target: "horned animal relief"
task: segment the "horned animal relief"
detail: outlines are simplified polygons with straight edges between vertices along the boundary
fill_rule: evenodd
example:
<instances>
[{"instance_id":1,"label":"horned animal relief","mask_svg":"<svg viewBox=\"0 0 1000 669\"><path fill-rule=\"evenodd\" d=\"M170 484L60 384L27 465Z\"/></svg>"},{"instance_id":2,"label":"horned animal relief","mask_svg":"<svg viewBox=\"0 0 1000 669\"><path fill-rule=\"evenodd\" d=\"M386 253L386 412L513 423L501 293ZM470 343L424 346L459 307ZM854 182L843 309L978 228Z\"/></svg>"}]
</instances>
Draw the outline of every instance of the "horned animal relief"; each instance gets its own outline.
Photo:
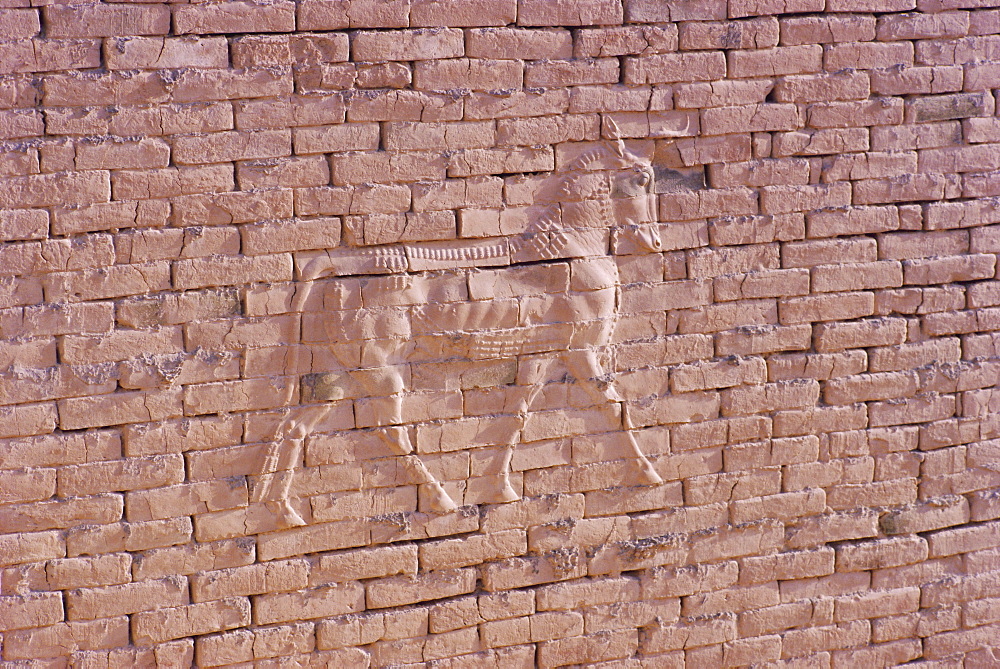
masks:
<instances>
[{"instance_id":1,"label":"horned animal relief","mask_svg":"<svg viewBox=\"0 0 1000 669\"><path fill-rule=\"evenodd\" d=\"M353 235L349 245L299 258L291 311L301 314L301 343L292 347L288 367L299 374L299 385L289 385L282 418L251 482L251 502L273 519L273 528L305 525L311 511L295 494L295 475L309 459L309 444L332 440L343 426L334 416L348 416L352 438L364 440L399 484L417 486L421 510L443 514L465 504L510 502L521 498L520 481L512 465L519 445L545 437L547 425L569 398L547 396L552 380L561 380L606 418L605 431L619 433L628 475L622 486L653 485L663 482L638 444L634 424L608 370L621 290L614 252L659 252L651 162L629 151L620 138L595 143L550 173L527 182L534 191L531 205L494 212L493 229L462 229L458 240L365 245L365 235ZM428 460L467 450L468 458L436 474Z\"/></svg>"}]
</instances>

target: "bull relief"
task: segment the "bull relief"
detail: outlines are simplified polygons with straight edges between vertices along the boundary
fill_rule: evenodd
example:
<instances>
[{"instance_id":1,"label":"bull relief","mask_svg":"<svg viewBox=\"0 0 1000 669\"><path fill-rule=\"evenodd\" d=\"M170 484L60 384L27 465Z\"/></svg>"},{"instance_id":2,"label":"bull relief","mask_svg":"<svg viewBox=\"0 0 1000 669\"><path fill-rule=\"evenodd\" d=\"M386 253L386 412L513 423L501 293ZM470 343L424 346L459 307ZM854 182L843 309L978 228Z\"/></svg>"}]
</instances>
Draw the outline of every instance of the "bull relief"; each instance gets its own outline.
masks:
<instances>
[{"instance_id":1,"label":"bull relief","mask_svg":"<svg viewBox=\"0 0 1000 669\"><path fill-rule=\"evenodd\" d=\"M312 511L295 493L296 474L309 459L309 443L332 439L344 441L346 457L372 457L377 474L391 477L395 484L417 486L421 511L443 514L469 504L510 502L522 498L521 480L512 466L518 446L545 437L546 423L567 406L596 406L608 424L596 429L620 433L620 459L626 462L624 486L650 486L663 481L639 445L627 405L616 391L608 362L619 312L620 282L614 254L660 252L651 162L630 151L612 126L612 139L592 145L564 165L532 182L533 205L470 214L457 240L423 241L419 230L379 229L375 219L346 235L341 247L298 257L291 312L301 313L300 345L292 346L288 368L299 372L299 385L289 384L283 416L251 481L251 502L274 529L305 525ZM353 429L342 434L327 431L333 417L353 414ZM466 450L467 458L447 458ZM558 385L569 392L548 392Z\"/></svg>"}]
</instances>

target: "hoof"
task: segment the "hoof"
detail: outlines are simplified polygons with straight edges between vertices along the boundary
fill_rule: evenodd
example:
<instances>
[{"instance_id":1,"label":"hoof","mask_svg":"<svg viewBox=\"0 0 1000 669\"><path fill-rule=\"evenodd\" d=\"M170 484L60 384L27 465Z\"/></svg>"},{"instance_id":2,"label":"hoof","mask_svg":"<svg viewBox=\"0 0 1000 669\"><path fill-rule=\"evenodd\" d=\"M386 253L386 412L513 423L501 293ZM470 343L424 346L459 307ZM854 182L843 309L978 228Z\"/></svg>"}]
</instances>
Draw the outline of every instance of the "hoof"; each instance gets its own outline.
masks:
<instances>
[{"instance_id":1,"label":"hoof","mask_svg":"<svg viewBox=\"0 0 1000 669\"><path fill-rule=\"evenodd\" d=\"M443 514L449 513L455 511L458 507L439 482L425 483L423 487L426 494L426 503L429 510L434 513Z\"/></svg>"},{"instance_id":2,"label":"hoof","mask_svg":"<svg viewBox=\"0 0 1000 669\"><path fill-rule=\"evenodd\" d=\"M291 507L287 500L282 500L275 505L267 504L274 515L276 524L282 529L307 525L306 521Z\"/></svg>"},{"instance_id":3,"label":"hoof","mask_svg":"<svg viewBox=\"0 0 1000 669\"><path fill-rule=\"evenodd\" d=\"M664 482L661 476L657 473L649 460L644 458L636 462L638 473L638 485L659 485Z\"/></svg>"}]
</instances>

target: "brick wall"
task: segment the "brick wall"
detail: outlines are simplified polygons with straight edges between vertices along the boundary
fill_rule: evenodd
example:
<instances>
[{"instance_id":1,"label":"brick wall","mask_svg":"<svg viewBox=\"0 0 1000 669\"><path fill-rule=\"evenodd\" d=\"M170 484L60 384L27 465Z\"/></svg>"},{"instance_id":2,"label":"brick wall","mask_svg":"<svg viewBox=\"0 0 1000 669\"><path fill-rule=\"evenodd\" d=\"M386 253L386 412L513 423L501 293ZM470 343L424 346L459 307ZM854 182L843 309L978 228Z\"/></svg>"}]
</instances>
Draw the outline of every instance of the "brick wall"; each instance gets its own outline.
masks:
<instances>
[{"instance_id":1,"label":"brick wall","mask_svg":"<svg viewBox=\"0 0 1000 669\"><path fill-rule=\"evenodd\" d=\"M988 0L309 0L60 4L0 1L0 666L379 666L488 667L872 666L983 667L1000 664L1000 281L995 280L1000 239L1000 11ZM652 172L651 196L615 180ZM654 201L644 218L611 212Z\"/></svg>"}]
</instances>

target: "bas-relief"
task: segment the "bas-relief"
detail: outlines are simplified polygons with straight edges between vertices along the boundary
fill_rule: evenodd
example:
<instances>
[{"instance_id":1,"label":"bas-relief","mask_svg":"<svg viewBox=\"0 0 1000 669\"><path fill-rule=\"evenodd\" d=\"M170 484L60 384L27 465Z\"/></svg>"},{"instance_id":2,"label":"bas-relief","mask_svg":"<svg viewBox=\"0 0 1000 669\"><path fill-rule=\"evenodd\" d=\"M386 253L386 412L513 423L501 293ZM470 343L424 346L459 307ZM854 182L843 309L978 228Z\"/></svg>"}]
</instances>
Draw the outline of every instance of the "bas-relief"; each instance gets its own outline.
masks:
<instances>
[{"instance_id":1,"label":"bas-relief","mask_svg":"<svg viewBox=\"0 0 1000 669\"><path fill-rule=\"evenodd\" d=\"M521 498L511 480L511 460L553 365L559 364L597 405L606 406L615 422L604 429L623 433L631 477L622 485L656 485L663 481L638 445L627 406L617 392L605 365L618 316L620 281L614 252L657 252L661 249L650 161L630 151L621 139L613 139L594 145L540 182L522 230L500 237L331 249L300 262L292 311L303 312L303 339L318 329L325 331L326 363L314 361L308 382L289 389L285 413L252 480L251 501L266 508L276 528L305 525L291 495L293 480L302 461L304 444L341 399L381 398L376 417L361 422L355 403L356 427L374 431L404 467L412 485L420 485L425 510L444 514L468 503L504 503ZM537 367L513 405L502 408L517 417L507 439L488 469L492 473L467 480L461 500L450 494L417 454L405 414L406 399L414 395L407 366L414 362L498 360L531 353ZM384 277L380 289L388 293L421 289L423 279L452 275L466 275L518 267L535 267L512 283L526 294L513 296L517 317L513 321L491 298L393 308L367 294L367 302L350 314L364 339L345 346L344 319L305 309L317 286L330 277ZM300 369L303 346L294 346L290 369ZM563 286L567 272L573 281L566 292L549 293L555 285ZM527 295L549 297L530 300ZM337 385L345 380L352 388Z\"/></svg>"}]
</instances>

